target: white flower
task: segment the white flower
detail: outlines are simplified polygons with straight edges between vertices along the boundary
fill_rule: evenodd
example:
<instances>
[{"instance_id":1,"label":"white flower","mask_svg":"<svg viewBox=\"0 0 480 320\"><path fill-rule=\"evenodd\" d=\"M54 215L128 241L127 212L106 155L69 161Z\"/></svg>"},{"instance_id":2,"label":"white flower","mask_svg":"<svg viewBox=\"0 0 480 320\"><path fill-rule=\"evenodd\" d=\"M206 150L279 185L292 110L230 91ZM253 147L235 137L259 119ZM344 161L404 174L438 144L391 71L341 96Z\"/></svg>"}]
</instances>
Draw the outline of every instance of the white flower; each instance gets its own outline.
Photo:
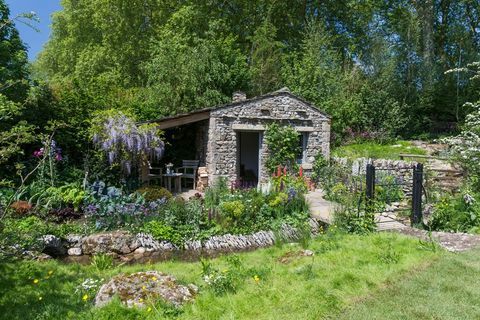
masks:
<instances>
[{"instance_id":1,"label":"white flower","mask_svg":"<svg viewBox=\"0 0 480 320\"><path fill-rule=\"evenodd\" d=\"M471 205L476 202L475 198L469 194L468 193L463 196L463 197L466 204Z\"/></svg>"}]
</instances>

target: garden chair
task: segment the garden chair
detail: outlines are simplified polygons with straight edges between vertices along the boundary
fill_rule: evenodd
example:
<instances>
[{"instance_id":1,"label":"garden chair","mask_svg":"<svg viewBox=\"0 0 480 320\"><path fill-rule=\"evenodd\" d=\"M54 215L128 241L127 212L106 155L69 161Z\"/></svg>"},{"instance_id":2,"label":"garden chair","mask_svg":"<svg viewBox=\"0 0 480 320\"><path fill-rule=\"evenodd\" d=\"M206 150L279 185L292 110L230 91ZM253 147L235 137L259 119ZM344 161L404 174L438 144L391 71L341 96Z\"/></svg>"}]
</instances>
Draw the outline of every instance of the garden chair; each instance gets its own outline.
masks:
<instances>
[{"instance_id":1,"label":"garden chair","mask_svg":"<svg viewBox=\"0 0 480 320\"><path fill-rule=\"evenodd\" d=\"M182 166L176 169L177 174L178 173L182 173L181 180L191 179L193 183L193 189L196 189L197 175L197 173L199 165L199 160L183 160L182 162Z\"/></svg>"},{"instance_id":2,"label":"garden chair","mask_svg":"<svg viewBox=\"0 0 480 320\"><path fill-rule=\"evenodd\" d=\"M147 182L149 186L150 185L150 181L154 181L157 180L159 185L161 186L162 185L163 175L163 169L160 167L152 167L150 163L148 163L148 178Z\"/></svg>"}]
</instances>

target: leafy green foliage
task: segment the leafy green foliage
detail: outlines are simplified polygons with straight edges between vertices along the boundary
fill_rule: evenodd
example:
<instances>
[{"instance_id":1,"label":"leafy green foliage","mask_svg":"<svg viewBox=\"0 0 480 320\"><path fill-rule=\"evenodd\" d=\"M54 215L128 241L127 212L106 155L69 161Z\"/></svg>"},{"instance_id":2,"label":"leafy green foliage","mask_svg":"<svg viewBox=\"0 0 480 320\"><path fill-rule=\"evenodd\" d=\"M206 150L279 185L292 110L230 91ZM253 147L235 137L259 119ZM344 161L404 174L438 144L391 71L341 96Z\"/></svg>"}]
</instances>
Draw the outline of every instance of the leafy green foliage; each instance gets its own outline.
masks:
<instances>
[{"instance_id":1,"label":"leafy green foliage","mask_svg":"<svg viewBox=\"0 0 480 320\"><path fill-rule=\"evenodd\" d=\"M39 210L47 211L51 209L56 209L67 206L71 206L78 211L83 203L84 199L87 195L85 191L77 184L66 184L59 187L51 186L45 188L44 184L39 184L34 182L29 185L27 189L28 197L28 201L33 204Z\"/></svg>"},{"instance_id":2,"label":"leafy green foliage","mask_svg":"<svg viewBox=\"0 0 480 320\"><path fill-rule=\"evenodd\" d=\"M277 63L282 59L282 50L284 46L281 41L276 39L277 34L277 30L268 17L258 26L251 38L250 38L252 45L250 60L250 67L252 92L255 94L264 94L275 90L279 88L281 81L281 64Z\"/></svg>"},{"instance_id":3,"label":"leafy green foliage","mask_svg":"<svg viewBox=\"0 0 480 320\"><path fill-rule=\"evenodd\" d=\"M368 212L364 210L359 210L355 207L356 203L355 204L345 208L343 208L335 212L334 220L335 224L341 229L347 232L357 234L364 234L374 232L376 229L376 224L374 218L374 214Z\"/></svg>"},{"instance_id":4,"label":"leafy green foliage","mask_svg":"<svg viewBox=\"0 0 480 320\"><path fill-rule=\"evenodd\" d=\"M444 196L439 202L435 204L431 218L428 225L433 230L441 230L457 232L472 232L477 233L480 229L480 205L477 203L478 195L470 193L465 193L452 196Z\"/></svg>"},{"instance_id":5,"label":"leafy green foliage","mask_svg":"<svg viewBox=\"0 0 480 320\"><path fill-rule=\"evenodd\" d=\"M14 22L10 17L10 11L4 0L0 0L0 5L0 89L0 93L15 102L21 102L27 97L28 87L28 61L25 44L21 41L18 31L15 27Z\"/></svg>"},{"instance_id":6,"label":"leafy green foliage","mask_svg":"<svg viewBox=\"0 0 480 320\"><path fill-rule=\"evenodd\" d=\"M145 63L145 71L148 75L147 104L141 115L145 119L158 118L158 105L162 106L161 114L168 115L191 111L203 107L209 107L228 102L233 91L246 87L247 73L246 58L236 46L236 37L228 33L223 20L213 20L207 25L205 30L198 30L192 33L190 24L198 15L198 9L194 6L186 6L174 13L159 33L159 37L151 47L152 55L151 59Z\"/></svg>"},{"instance_id":7,"label":"leafy green foliage","mask_svg":"<svg viewBox=\"0 0 480 320\"><path fill-rule=\"evenodd\" d=\"M85 234L85 227L77 223L66 223L60 224L48 222L36 216L27 216L29 217L13 218L5 218L2 227L2 237L0 237L0 244L6 248L5 252L0 254L0 258L4 258L3 255L9 252L11 246L17 246L20 248L27 250L35 250L40 251L44 248L40 247L39 238L47 234L51 234L60 237L65 237L69 234ZM16 253L18 252L12 252L12 255Z\"/></svg>"},{"instance_id":8,"label":"leafy green foliage","mask_svg":"<svg viewBox=\"0 0 480 320\"><path fill-rule=\"evenodd\" d=\"M163 241L168 241L175 244L181 244L183 239L182 240L182 235L171 226L167 225L160 221L156 220L151 220L142 227L142 231L152 235L155 239Z\"/></svg>"},{"instance_id":9,"label":"leafy green foliage","mask_svg":"<svg viewBox=\"0 0 480 320\"><path fill-rule=\"evenodd\" d=\"M23 153L23 145L34 141L33 126L24 121L15 122L22 111L20 106L14 102L9 100L7 97L0 93L0 164L5 164L11 157Z\"/></svg>"},{"instance_id":10,"label":"leafy green foliage","mask_svg":"<svg viewBox=\"0 0 480 320\"><path fill-rule=\"evenodd\" d=\"M277 123L273 123L268 126L265 135L266 144L268 149L275 152L270 152L265 164L270 173L274 173L278 166L285 167L296 170L296 159L300 146L300 140L299 133L291 127L287 126L281 126Z\"/></svg>"}]
</instances>

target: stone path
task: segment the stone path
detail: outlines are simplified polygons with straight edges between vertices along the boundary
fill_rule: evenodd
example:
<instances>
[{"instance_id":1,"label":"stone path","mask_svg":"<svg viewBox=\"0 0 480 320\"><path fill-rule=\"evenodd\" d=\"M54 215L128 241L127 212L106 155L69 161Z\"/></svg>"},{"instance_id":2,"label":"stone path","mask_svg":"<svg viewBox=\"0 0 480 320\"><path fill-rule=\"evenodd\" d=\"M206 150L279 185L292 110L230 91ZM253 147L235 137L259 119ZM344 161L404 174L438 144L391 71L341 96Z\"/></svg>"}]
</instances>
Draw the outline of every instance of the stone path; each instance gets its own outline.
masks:
<instances>
[{"instance_id":1,"label":"stone path","mask_svg":"<svg viewBox=\"0 0 480 320\"><path fill-rule=\"evenodd\" d=\"M307 192L306 199L310 207L310 213L313 218L328 224L331 224L333 221L333 217L335 210L339 205L333 202L325 200L323 191L319 189L315 190L308 193Z\"/></svg>"},{"instance_id":2,"label":"stone path","mask_svg":"<svg viewBox=\"0 0 480 320\"><path fill-rule=\"evenodd\" d=\"M376 219L377 229L378 231L382 231L397 230L407 228L407 226L399 221L387 216L382 215L378 215L375 219Z\"/></svg>"},{"instance_id":3,"label":"stone path","mask_svg":"<svg viewBox=\"0 0 480 320\"><path fill-rule=\"evenodd\" d=\"M328 224L332 224L334 217L334 211L341 205L324 199L324 194L322 190L318 189L310 192L305 196L310 207L310 213L313 218ZM400 229L407 227L400 222L390 217L379 215L376 217L378 230L382 231Z\"/></svg>"}]
</instances>

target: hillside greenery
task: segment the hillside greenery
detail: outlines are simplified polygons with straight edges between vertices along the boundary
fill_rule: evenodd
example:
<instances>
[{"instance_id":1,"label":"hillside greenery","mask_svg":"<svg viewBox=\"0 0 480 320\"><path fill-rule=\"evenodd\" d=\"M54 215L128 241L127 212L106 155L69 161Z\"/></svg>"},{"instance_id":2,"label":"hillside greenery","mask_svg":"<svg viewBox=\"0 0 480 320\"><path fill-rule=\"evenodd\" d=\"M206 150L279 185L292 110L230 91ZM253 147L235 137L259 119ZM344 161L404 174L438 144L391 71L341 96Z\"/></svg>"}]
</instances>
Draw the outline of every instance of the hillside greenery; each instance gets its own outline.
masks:
<instances>
[{"instance_id":1,"label":"hillside greenery","mask_svg":"<svg viewBox=\"0 0 480 320\"><path fill-rule=\"evenodd\" d=\"M476 0L387 1L269 1L174 1L150 0L135 2L120 0L61 0L63 9L53 14L52 35L36 61L28 63L24 45L19 37L6 3L0 0L0 61L1 127L0 148L2 171L11 177L16 171L13 163L28 165L29 155L39 143L37 133L44 133L52 122L64 124L55 133L69 159L69 164L82 167L89 162L91 143L88 133L89 121L96 112L112 108L134 114L141 121L226 103L235 90L244 90L249 97L263 94L286 86L333 116L333 143L341 143L344 137L354 135L382 141L453 128L452 123L461 121L470 110L462 107L464 102L476 100L478 93L477 81L468 81L468 75L460 72L444 72L478 60L480 41L478 33L480 6Z\"/></svg>"}]
</instances>

